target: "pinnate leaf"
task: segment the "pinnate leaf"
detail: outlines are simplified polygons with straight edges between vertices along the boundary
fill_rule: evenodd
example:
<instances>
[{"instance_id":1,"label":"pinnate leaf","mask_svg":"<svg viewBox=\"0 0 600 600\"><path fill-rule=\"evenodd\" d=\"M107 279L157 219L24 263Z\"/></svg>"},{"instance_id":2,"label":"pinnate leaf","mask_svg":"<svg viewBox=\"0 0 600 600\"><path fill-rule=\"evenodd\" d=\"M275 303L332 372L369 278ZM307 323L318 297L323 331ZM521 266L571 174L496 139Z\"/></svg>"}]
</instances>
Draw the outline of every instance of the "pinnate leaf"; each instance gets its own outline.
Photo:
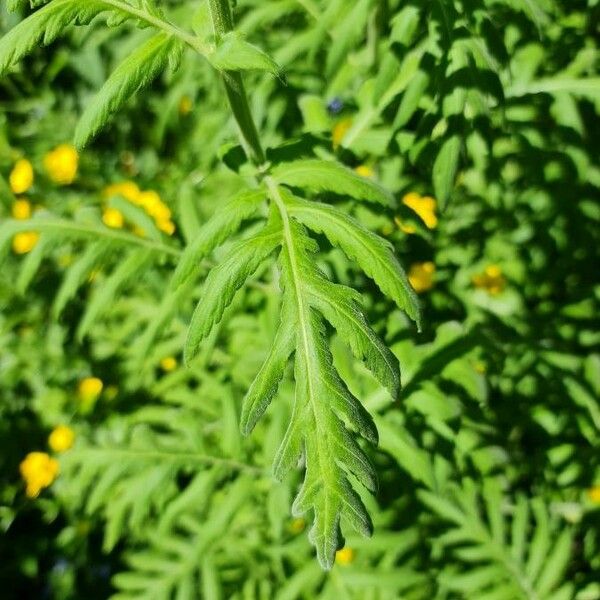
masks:
<instances>
[{"instance_id":1,"label":"pinnate leaf","mask_svg":"<svg viewBox=\"0 0 600 600\"><path fill-rule=\"evenodd\" d=\"M395 206L394 196L375 182L358 174L339 163L313 159L306 159L277 165L273 170L273 175L276 181L291 186L301 188L316 192L326 191L351 197L358 200L364 200L387 206Z\"/></svg>"},{"instance_id":2,"label":"pinnate leaf","mask_svg":"<svg viewBox=\"0 0 600 600\"><path fill-rule=\"evenodd\" d=\"M137 49L118 66L95 97L88 105L80 119L75 134L75 144L80 147L84 146L101 128L118 109L133 95L148 85L166 68L173 56L181 53L182 49L181 43L172 37L163 33L159 33L151 38L143 45Z\"/></svg>"}]
</instances>

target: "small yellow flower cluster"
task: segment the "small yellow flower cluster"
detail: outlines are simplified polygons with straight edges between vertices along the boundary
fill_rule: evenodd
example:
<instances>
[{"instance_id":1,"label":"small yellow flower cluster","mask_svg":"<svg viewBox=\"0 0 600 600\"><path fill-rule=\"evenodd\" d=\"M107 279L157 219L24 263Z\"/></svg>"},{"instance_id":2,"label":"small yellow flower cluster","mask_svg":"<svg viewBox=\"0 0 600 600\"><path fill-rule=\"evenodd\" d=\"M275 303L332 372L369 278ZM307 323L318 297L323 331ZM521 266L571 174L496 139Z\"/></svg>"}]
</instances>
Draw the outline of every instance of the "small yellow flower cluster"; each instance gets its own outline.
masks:
<instances>
[{"instance_id":1,"label":"small yellow flower cluster","mask_svg":"<svg viewBox=\"0 0 600 600\"><path fill-rule=\"evenodd\" d=\"M153 190L142 191L134 182L128 181L108 185L103 191L103 197L108 198L115 196L121 196L133 204L144 209L147 214L153 218L159 230L169 235L173 234L175 230L175 225L171 219L172 214L169 208L161 199L158 193ZM122 213L115 208L107 207L103 213L103 221L108 227L121 228L124 226L124 219ZM144 232L138 231L141 236Z\"/></svg>"},{"instance_id":2,"label":"small yellow flower cluster","mask_svg":"<svg viewBox=\"0 0 600 600\"><path fill-rule=\"evenodd\" d=\"M28 191L33 186L34 176L32 164L26 159L20 159L15 164L9 175L9 183L11 191L15 194L22 194Z\"/></svg>"},{"instance_id":3,"label":"small yellow flower cluster","mask_svg":"<svg viewBox=\"0 0 600 600\"><path fill-rule=\"evenodd\" d=\"M355 557L355 552L352 548L348 547L344 547L336 552L335 561L337 564L344 565L349 565L354 561Z\"/></svg>"},{"instance_id":4,"label":"small yellow flower cluster","mask_svg":"<svg viewBox=\"0 0 600 600\"><path fill-rule=\"evenodd\" d=\"M408 278L411 285L417 293L422 293L432 288L434 284L435 276L435 267L434 262L429 262L415 263L409 268Z\"/></svg>"},{"instance_id":5,"label":"small yellow flower cluster","mask_svg":"<svg viewBox=\"0 0 600 600\"><path fill-rule=\"evenodd\" d=\"M60 185L68 185L72 183L77 175L79 162L79 155L76 149L72 146L68 144L61 144L44 156L44 167L51 180Z\"/></svg>"},{"instance_id":6,"label":"small yellow flower cluster","mask_svg":"<svg viewBox=\"0 0 600 600\"><path fill-rule=\"evenodd\" d=\"M62 144L44 156L44 166L50 178L55 182L61 185L68 185L74 180L77 173L79 156L75 148L67 144ZM29 191L33 185L34 179L33 166L29 160L22 158L15 163L9 175L9 184L11 191L15 194L23 194ZM12 241L12 247L15 254L25 254L31 251L36 245L39 239L39 233L30 231L16 233ZM13 203L12 214L15 219L24 220L31 218L32 210L30 202L25 198L19 198Z\"/></svg>"},{"instance_id":7,"label":"small yellow flower cluster","mask_svg":"<svg viewBox=\"0 0 600 600\"><path fill-rule=\"evenodd\" d=\"M498 295L505 289L506 282L501 269L498 265L490 265L485 268L483 272L473 276L472 281L474 286L479 289L483 289L491 295Z\"/></svg>"},{"instance_id":8,"label":"small yellow flower cluster","mask_svg":"<svg viewBox=\"0 0 600 600\"><path fill-rule=\"evenodd\" d=\"M438 222L436 214L437 203L435 199L429 196L422 196L415 192L411 192L402 197L402 202L416 213L424 223L428 229L436 229ZM403 223L399 217L395 217L395 221L399 228L405 233L412 234L416 232L416 228L412 225Z\"/></svg>"},{"instance_id":9,"label":"small yellow flower cluster","mask_svg":"<svg viewBox=\"0 0 600 600\"><path fill-rule=\"evenodd\" d=\"M174 371L178 365L177 359L171 356L163 358L160 362L160 366L163 371L168 372Z\"/></svg>"},{"instance_id":10,"label":"small yellow flower cluster","mask_svg":"<svg viewBox=\"0 0 600 600\"><path fill-rule=\"evenodd\" d=\"M20 473L26 485L26 495L31 498L37 497L42 489L50 486L59 474L59 464L57 460L44 452L30 452L20 464ZM59 453L69 450L73 445L75 437L74 431L66 425L59 425L53 429L48 438L48 444L52 451Z\"/></svg>"},{"instance_id":11,"label":"small yellow flower cluster","mask_svg":"<svg viewBox=\"0 0 600 600\"><path fill-rule=\"evenodd\" d=\"M351 127L353 122L351 118L347 117L337 122L333 128L332 133L332 140L333 150L337 149L340 145L344 137Z\"/></svg>"},{"instance_id":12,"label":"small yellow flower cluster","mask_svg":"<svg viewBox=\"0 0 600 600\"><path fill-rule=\"evenodd\" d=\"M51 457L46 452L30 452L20 464L20 473L26 484L26 493L28 497L33 498L37 497L42 489L50 486L57 476L59 471L59 465L57 460Z\"/></svg>"},{"instance_id":13,"label":"small yellow flower cluster","mask_svg":"<svg viewBox=\"0 0 600 600\"><path fill-rule=\"evenodd\" d=\"M69 450L73 445L75 438L75 433L71 428L65 425L58 425L51 432L48 439L48 444L52 451L59 453Z\"/></svg>"},{"instance_id":14,"label":"small yellow flower cluster","mask_svg":"<svg viewBox=\"0 0 600 600\"><path fill-rule=\"evenodd\" d=\"M39 233L30 231L16 233L12 241L12 247L15 254L24 254L30 252L35 246L39 239ZM25 220L30 218L32 211L31 203L26 199L20 198L13 203L12 210L12 217L18 220Z\"/></svg>"}]
</instances>

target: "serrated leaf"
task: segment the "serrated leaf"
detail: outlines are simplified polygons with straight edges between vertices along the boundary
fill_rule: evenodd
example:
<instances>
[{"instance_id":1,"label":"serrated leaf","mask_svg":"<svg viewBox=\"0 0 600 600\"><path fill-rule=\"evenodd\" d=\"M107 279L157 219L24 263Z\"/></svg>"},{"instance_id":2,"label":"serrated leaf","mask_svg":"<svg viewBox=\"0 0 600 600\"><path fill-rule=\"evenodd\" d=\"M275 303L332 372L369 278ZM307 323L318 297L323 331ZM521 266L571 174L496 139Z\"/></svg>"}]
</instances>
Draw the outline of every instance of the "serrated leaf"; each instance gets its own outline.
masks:
<instances>
[{"instance_id":1,"label":"serrated leaf","mask_svg":"<svg viewBox=\"0 0 600 600\"><path fill-rule=\"evenodd\" d=\"M38 10L18 24L0 38L0 75L26 55L41 44L47 45L56 39L69 24L76 20L81 23L86 23L99 13L106 9L101 3L91 0L84 6L78 0L56 0Z\"/></svg>"},{"instance_id":2,"label":"serrated leaf","mask_svg":"<svg viewBox=\"0 0 600 600\"><path fill-rule=\"evenodd\" d=\"M314 231L324 234L334 246L340 247L349 258L356 261L368 276L372 278L384 294L389 297L414 320L420 329L421 324L419 304L415 293L409 283L405 273L394 254L392 247L387 241L366 229L357 221L334 207L320 203L304 201L289 194L284 194L291 215Z\"/></svg>"},{"instance_id":3,"label":"serrated leaf","mask_svg":"<svg viewBox=\"0 0 600 600\"><path fill-rule=\"evenodd\" d=\"M307 159L277 165L272 172L274 179L280 183L317 192L326 191L341 195L345 195L360 200L364 200L388 206L395 206L395 200L393 195L372 180L363 177L338 163L312 159Z\"/></svg>"},{"instance_id":4,"label":"serrated leaf","mask_svg":"<svg viewBox=\"0 0 600 600\"><path fill-rule=\"evenodd\" d=\"M294 313L286 297L285 303L282 309L281 322L268 355L259 372L247 392L243 401L240 422L240 426L243 434L248 436L268 406L276 392L283 376L288 359L294 348L295 336L295 328Z\"/></svg>"},{"instance_id":5,"label":"serrated leaf","mask_svg":"<svg viewBox=\"0 0 600 600\"><path fill-rule=\"evenodd\" d=\"M283 212L284 242L280 256L285 301L294 313L296 328L295 374L296 394L291 420L274 464L274 473L279 479L295 465L303 454L306 467L305 480L293 506L294 515L313 511L314 522L308 538L316 546L318 561L327 570L333 565L336 550L341 543L340 520L343 515L358 532L369 535L373 529L369 516L362 502L347 479L351 473L370 490L375 489L376 479L374 471L365 455L344 425L342 418L347 417L358 430L369 431L370 423L361 423L362 415L335 370L326 339L321 315L312 308L308 281L321 277L310 254L318 248L300 225L289 219ZM275 197L281 202L278 190Z\"/></svg>"},{"instance_id":6,"label":"serrated leaf","mask_svg":"<svg viewBox=\"0 0 600 600\"><path fill-rule=\"evenodd\" d=\"M269 254L279 245L281 236L280 231L275 227L270 227L259 234L246 240L241 241L234 245L219 265L211 270L203 287L202 297L195 310L189 328L184 351L184 359L187 364L197 355L200 344L211 331L214 325L220 321L226 308L231 302L236 292Z\"/></svg>"},{"instance_id":7,"label":"serrated leaf","mask_svg":"<svg viewBox=\"0 0 600 600\"><path fill-rule=\"evenodd\" d=\"M363 360L381 384L387 388L394 399L397 397L400 384L398 361L385 345L381 341L369 325L359 306L360 296L350 288L332 283L322 278L310 280L307 287L311 305L318 309L333 326L340 337L348 344L356 357Z\"/></svg>"},{"instance_id":8,"label":"serrated leaf","mask_svg":"<svg viewBox=\"0 0 600 600\"><path fill-rule=\"evenodd\" d=\"M435 195L443 210L453 188L458 165L461 146L461 139L457 134L445 140L434 162L432 176Z\"/></svg>"},{"instance_id":9,"label":"serrated leaf","mask_svg":"<svg viewBox=\"0 0 600 600\"><path fill-rule=\"evenodd\" d=\"M265 198L265 193L261 190L255 191L245 191L228 200L225 205L218 209L210 220L202 226L192 243L187 246L180 259L170 283L171 288L177 287L191 277L201 260L209 254L226 239L238 230L242 222L252 216L257 210L261 201Z\"/></svg>"},{"instance_id":10,"label":"serrated leaf","mask_svg":"<svg viewBox=\"0 0 600 600\"><path fill-rule=\"evenodd\" d=\"M102 127L117 110L131 97L149 84L166 68L169 63L170 56L182 52L181 43L176 39L164 33L158 33L137 49L118 66L98 93L87 106L77 125L74 138L75 145L82 148Z\"/></svg>"},{"instance_id":11,"label":"serrated leaf","mask_svg":"<svg viewBox=\"0 0 600 600\"><path fill-rule=\"evenodd\" d=\"M247 42L236 32L229 32L221 38L214 53L208 57L212 65L219 70L228 71L259 70L267 71L277 75L281 74L281 69L277 64L269 55L259 48Z\"/></svg>"}]
</instances>

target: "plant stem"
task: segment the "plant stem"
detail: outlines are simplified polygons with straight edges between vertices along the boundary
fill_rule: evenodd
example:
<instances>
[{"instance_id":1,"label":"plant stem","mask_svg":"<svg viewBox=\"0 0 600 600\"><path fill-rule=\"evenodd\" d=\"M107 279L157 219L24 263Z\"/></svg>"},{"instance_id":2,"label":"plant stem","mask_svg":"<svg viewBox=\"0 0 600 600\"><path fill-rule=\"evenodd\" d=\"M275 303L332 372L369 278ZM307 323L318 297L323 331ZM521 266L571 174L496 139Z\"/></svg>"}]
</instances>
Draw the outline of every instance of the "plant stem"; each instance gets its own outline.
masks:
<instances>
[{"instance_id":1,"label":"plant stem","mask_svg":"<svg viewBox=\"0 0 600 600\"><path fill-rule=\"evenodd\" d=\"M247 155L257 166L265 163L265 157L257 130L249 106L242 77L239 72L228 71L223 74L223 80L229 103L241 133L244 147ZM230 5L230 0L209 0L210 12L216 39L218 43L222 36L233 30L233 18Z\"/></svg>"}]
</instances>

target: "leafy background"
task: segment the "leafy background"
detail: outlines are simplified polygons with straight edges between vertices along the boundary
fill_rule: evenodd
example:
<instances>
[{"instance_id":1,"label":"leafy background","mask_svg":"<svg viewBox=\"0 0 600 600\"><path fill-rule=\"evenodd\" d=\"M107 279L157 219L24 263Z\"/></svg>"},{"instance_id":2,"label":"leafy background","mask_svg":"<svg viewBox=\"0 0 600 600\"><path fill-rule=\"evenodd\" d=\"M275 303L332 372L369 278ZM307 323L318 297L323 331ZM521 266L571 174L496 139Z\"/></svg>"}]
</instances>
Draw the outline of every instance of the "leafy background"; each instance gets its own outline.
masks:
<instances>
[{"instance_id":1,"label":"leafy background","mask_svg":"<svg viewBox=\"0 0 600 600\"><path fill-rule=\"evenodd\" d=\"M361 598L599 599L600 371L598 303L600 85L597 44L600 9L595 1L516 0L413 3L403 1L239 0L235 8L236 30L272 56L284 74L245 73L251 107L270 160L277 162L313 154L338 160L378 181L399 200L396 210L317 193L389 240L408 271L414 264L433 263L434 271L421 272L423 327L420 333L356 266L320 237L319 268L361 293L368 318L401 363L403 390L395 402L330 330L335 368L374 418L379 434L378 448L364 446L380 476L377 494L360 493L375 525L369 540L345 530L345 548L330 571L323 572L307 539L308 520L292 517L289 508L301 482L298 473L276 482L270 467L289 420L295 391L291 372L284 378L277 398L249 438L238 428L242 400L268 352L279 321L280 293L269 262L245 286L190 366L183 366L182 349L203 276L187 283L175 297L165 292L181 251L229 197L245 186L252 169L244 163L217 73L190 51L124 105L81 155L77 180L61 187L44 174L43 157L59 144L71 141L79 118L115 67L151 35L130 24L68 27L59 39L32 52L0 79L0 239L5 242L0 279L0 354L2 583L13 597L222 598ZM106 204L102 191L111 183L133 179L143 190L156 190L174 213L175 235L158 237L152 248L105 242L101 235L68 236L62 228L49 231L37 249L21 257L11 252L13 195L6 181L16 159L31 159L37 176L27 198L65 223L82 223ZM76 432L76 445L61 457L61 475L37 499L26 498L18 467L28 451L46 451L49 431L65 422ZM171 21L203 32L207 10L203 2L159 2ZM433 228L400 201L410 192L436 197L438 222ZM77 384L89 375L101 378L105 388L92 407L81 402ZM0 8L1 32L10 31L31 9L18 1L16 13ZM227 245L201 266L203 275L227 252ZM78 278L71 274L87 254L97 253ZM160 360L174 356L178 367L165 371Z\"/></svg>"}]
</instances>

